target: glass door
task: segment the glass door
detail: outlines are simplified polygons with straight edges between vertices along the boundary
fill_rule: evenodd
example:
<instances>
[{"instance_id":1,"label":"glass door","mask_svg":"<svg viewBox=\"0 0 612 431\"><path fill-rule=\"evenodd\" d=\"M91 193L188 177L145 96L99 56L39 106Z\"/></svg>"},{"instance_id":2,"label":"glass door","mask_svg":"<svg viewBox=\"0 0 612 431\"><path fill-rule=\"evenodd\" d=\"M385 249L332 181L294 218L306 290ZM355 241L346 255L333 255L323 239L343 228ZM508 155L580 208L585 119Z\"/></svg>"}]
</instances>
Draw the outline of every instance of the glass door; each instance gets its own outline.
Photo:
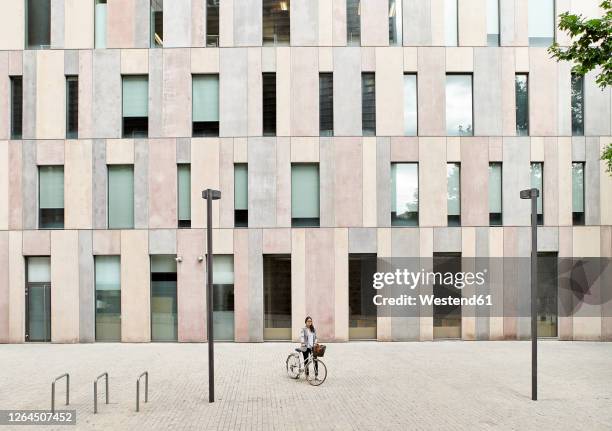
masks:
<instances>
[{"instance_id":1,"label":"glass door","mask_svg":"<svg viewBox=\"0 0 612 431\"><path fill-rule=\"evenodd\" d=\"M29 283L26 290L26 341L33 342L51 342L51 288L50 284L38 283Z\"/></svg>"}]
</instances>

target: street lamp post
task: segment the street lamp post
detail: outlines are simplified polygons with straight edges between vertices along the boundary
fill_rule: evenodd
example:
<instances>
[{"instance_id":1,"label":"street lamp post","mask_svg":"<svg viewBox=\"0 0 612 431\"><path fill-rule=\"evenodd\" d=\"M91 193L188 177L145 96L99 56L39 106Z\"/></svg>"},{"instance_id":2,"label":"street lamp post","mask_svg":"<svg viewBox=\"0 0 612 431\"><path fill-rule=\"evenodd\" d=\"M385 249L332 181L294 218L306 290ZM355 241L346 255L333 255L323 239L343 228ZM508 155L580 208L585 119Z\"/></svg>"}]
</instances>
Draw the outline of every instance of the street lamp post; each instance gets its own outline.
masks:
<instances>
[{"instance_id":1,"label":"street lamp post","mask_svg":"<svg viewBox=\"0 0 612 431\"><path fill-rule=\"evenodd\" d=\"M539 190L536 188L522 190L520 193L520 199L531 199L531 227L532 235L531 258L530 262L531 266L531 328L532 350L532 400L537 400L537 310L537 261L538 257L537 252L537 200L539 196Z\"/></svg>"},{"instance_id":2,"label":"street lamp post","mask_svg":"<svg viewBox=\"0 0 612 431\"><path fill-rule=\"evenodd\" d=\"M206 290L207 312L207 331L208 347L209 403L214 403L214 349L213 326L213 254L212 225L212 201L221 199L221 191L211 189L207 189L202 192L202 198L207 201L207 236L206 263L207 277Z\"/></svg>"}]
</instances>

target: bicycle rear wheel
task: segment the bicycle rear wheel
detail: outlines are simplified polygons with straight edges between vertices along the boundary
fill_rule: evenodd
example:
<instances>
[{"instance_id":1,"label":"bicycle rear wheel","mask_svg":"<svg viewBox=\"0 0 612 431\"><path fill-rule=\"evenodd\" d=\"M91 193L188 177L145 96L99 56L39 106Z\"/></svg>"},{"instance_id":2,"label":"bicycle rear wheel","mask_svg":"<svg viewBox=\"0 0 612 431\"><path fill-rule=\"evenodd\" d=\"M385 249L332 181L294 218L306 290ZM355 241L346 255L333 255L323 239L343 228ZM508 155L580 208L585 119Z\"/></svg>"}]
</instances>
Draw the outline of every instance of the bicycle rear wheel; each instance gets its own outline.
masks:
<instances>
[{"instance_id":1,"label":"bicycle rear wheel","mask_svg":"<svg viewBox=\"0 0 612 431\"><path fill-rule=\"evenodd\" d=\"M299 377L300 373L300 363L299 356L296 354L290 354L287 358L286 363L287 373L289 377L293 379L297 379Z\"/></svg>"},{"instance_id":2,"label":"bicycle rear wheel","mask_svg":"<svg viewBox=\"0 0 612 431\"><path fill-rule=\"evenodd\" d=\"M309 383L314 386L318 386L322 384L326 380L327 374L327 370L325 364L321 360L315 359L316 360L310 361L306 369L307 371L307 379Z\"/></svg>"}]
</instances>

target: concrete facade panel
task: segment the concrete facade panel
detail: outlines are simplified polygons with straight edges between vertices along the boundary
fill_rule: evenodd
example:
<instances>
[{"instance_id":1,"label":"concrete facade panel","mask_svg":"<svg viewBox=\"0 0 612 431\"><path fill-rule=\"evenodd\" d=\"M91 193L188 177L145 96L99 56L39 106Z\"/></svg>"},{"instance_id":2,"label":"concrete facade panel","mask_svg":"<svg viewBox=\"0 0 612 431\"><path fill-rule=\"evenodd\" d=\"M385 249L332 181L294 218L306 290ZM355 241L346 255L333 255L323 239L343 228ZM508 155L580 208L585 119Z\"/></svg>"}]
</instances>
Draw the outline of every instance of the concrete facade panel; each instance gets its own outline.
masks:
<instances>
[{"instance_id":1,"label":"concrete facade panel","mask_svg":"<svg viewBox=\"0 0 612 431\"><path fill-rule=\"evenodd\" d=\"M291 55L291 132L292 136L317 136L319 133L319 97L318 52L316 48L293 48Z\"/></svg>"},{"instance_id":2,"label":"concrete facade panel","mask_svg":"<svg viewBox=\"0 0 612 431\"><path fill-rule=\"evenodd\" d=\"M9 233L5 231L0 231L0 267L7 269L0 274L0 343L9 343L10 325L10 304L9 265Z\"/></svg>"},{"instance_id":3,"label":"concrete facade panel","mask_svg":"<svg viewBox=\"0 0 612 431\"><path fill-rule=\"evenodd\" d=\"M459 45L464 46L487 46L487 7L486 0L458 0L458 18L459 26L458 37Z\"/></svg>"},{"instance_id":4,"label":"concrete facade panel","mask_svg":"<svg viewBox=\"0 0 612 431\"><path fill-rule=\"evenodd\" d=\"M443 48L419 48L418 55L418 98L419 136L441 136L445 135L445 126L446 122L445 109L445 88L446 84L445 69L445 52Z\"/></svg>"},{"instance_id":5,"label":"concrete facade panel","mask_svg":"<svg viewBox=\"0 0 612 431\"><path fill-rule=\"evenodd\" d=\"M92 164L92 142L89 140L71 140L65 142L65 155L64 178L65 187L64 202L65 229L91 229L93 216L92 193L92 183L93 179Z\"/></svg>"},{"instance_id":6,"label":"concrete facade panel","mask_svg":"<svg viewBox=\"0 0 612 431\"><path fill-rule=\"evenodd\" d=\"M419 207L419 222L421 226L429 227L438 226L445 226L447 223L447 188L446 173L447 169L446 162L446 143L444 138L421 138L419 141L419 183L420 187L419 194L420 198Z\"/></svg>"},{"instance_id":7,"label":"concrete facade panel","mask_svg":"<svg viewBox=\"0 0 612 431\"><path fill-rule=\"evenodd\" d=\"M79 327L80 323L79 282L79 236L77 231L51 231L51 338L52 342L73 343L78 342L80 337Z\"/></svg>"},{"instance_id":8,"label":"concrete facade panel","mask_svg":"<svg viewBox=\"0 0 612 431\"><path fill-rule=\"evenodd\" d=\"M601 89L594 80L600 71L598 70L587 74L584 79L584 132L586 136L610 136L611 101L609 88Z\"/></svg>"},{"instance_id":9,"label":"concrete facade panel","mask_svg":"<svg viewBox=\"0 0 612 431\"><path fill-rule=\"evenodd\" d=\"M116 50L93 50L93 96L92 105L93 127L93 137L98 138L119 138L121 135L121 115L122 110L121 106L122 96L120 69L120 52ZM110 6L113 2L109 1L109 16L110 14Z\"/></svg>"},{"instance_id":10,"label":"concrete facade panel","mask_svg":"<svg viewBox=\"0 0 612 431\"><path fill-rule=\"evenodd\" d=\"M178 323L178 342L200 342L206 340L206 320L205 271L205 260L199 262L198 257L203 255L205 236L204 231L199 229L188 230L183 229L176 231L176 253L184 259L177 267L177 301Z\"/></svg>"},{"instance_id":11,"label":"concrete facade panel","mask_svg":"<svg viewBox=\"0 0 612 431\"><path fill-rule=\"evenodd\" d=\"M529 101L529 126L530 134L534 136L554 136L557 132L557 112L558 69L557 64L554 60L550 59L548 54L544 48L530 48L530 65L529 86L530 90Z\"/></svg>"},{"instance_id":12,"label":"concrete facade panel","mask_svg":"<svg viewBox=\"0 0 612 431\"><path fill-rule=\"evenodd\" d=\"M173 255L182 256L177 253L177 233L181 230L173 229L149 229L149 255Z\"/></svg>"},{"instance_id":13,"label":"concrete facade panel","mask_svg":"<svg viewBox=\"0 0 612 431\"><path fill-rule=\"evenodd\" d=\"M24 12L25 2L14 1L3 4L3 12L0 16L0 50L24 50L24 44L25 10Z\"/></svg>"},{"instance_id":14,"label":"concrete facade panel","mask_svg":"<svg viewBox=\"0 0 612 431\"><path fill-rule=\"evenodd\" d=\"M25 264L22 252L22 231L9 231L8 259L9 277L9 332L8 334L10 343L24 343L25 335Z\"/></svg>"},{"instance_id":15,"label":"concrete facade panel","mask_svg":"<svg viewBox=\"0 0 612 431\"><path fill-rule=\"evenodd\" d=\"M150 229L161 228L176 228L178 223L177 196L177 175L176 152L175 140L171 139L155 139L149 141L148 155L149 167L148 189L149 197L148 201L149 205L148 213L149 217L148 225Z\"/></svg>"},{"instance_id":16,"label":"concrete facade panel","mask_svg":"<svg viewBox=\"0 0 612 431\"><path fill-rule=\"evenodd\" d=\"M191 46L192 34L192 0L175 0L170 3L166 3L163 13L163 26L164 32L163 36L165 48L187 47Z\"/></svg>"},{"instance_id":17,"label":"concrete facade panel","mask_svg":"<svg viewBox=\"0 0 612 431\"><path fill-rule=\"evenodd\" d=\"M92 251L93 255L121 255L121 231L117 230L92 230Z\"/></svg>"},{"instance_id":18,"label":"concrete facade panel","mask_svg":"<svg viewBox=\"0 0 612 431\"><path fill-rule=\"evenodd\" d=\"M23 237L22 252L24 256L49 256L51 252L50 233L52 231L46 230L27 230L23 232Z\"/></svg>"},{"instance_id":19,"label":"concrete facade panel","mask_svg":"<svg viewBox=\"0 0 612 431\"><path fill-rule=\"evenodd\" d=\"M219 132L221 137L230 136L247 136L247 131L248 118L247 87L248 68L247 65L247 49L232 49L230 50L222 50L220 54L219 110Z\"/></svg>"},{"instance_id":20,"label":"concrete facade panel","mask_svg":"<svg viewBox=\"0 0 612 431\"><path fill-rule=\"evenodd\" d=\"M91 49L94 45L94 2L86 2L79 0L65 0L64 5L64 21L65 25L64 34L64 49Z\"/></svg>"},{"instance_id":21,"label":"concrete facade panel","mask_svg":"<svg viewBox=\"0 0 612 431\"><path fill-rule=\"evenodd\" d=\"M340 227L356 227L362 225L362 201L361 186L363 178L362 167L362 146L360 138L334 138L334 150L335 154L334 167L335 174L334 179L334 201L335 226ZM322 194L328 191L322 188Z\"/></svg>"},{"instance_id":22,"label":"concrete facade panel","mask_svg":"<svg viewBox=\"0 0 612 431\"><path fill-rule=\"evenodd\" d=\"M208 188L219 189L219 138L198 138L192 140L191 152L192 162L192 166L207 166L210 168L205 170L193 169L191 173L191 202L193 203L191 207L191 224L192 228L202 228L206 227L206 215L205 206L201 204L195 204L202 202L202 191ZM219 202L213 202L213 227L219 226Z\"/></svg>"},{"instance_id":23,"label":"concrete facade panel","mask_svg":"<svg viewBox=\"0 0 612 431\"><path fill-rule=\"evenodd\" d=\"M248 191L249 227L274 227L276 224L276 173L277 169L276 154L276 143L274 138L249 138L248 153L249 166L248 181Z\"/></svg>"},{"instance_id":24,"label":"concrete facade panel","mask_svg":"<svg viewBox=\"0 0 612 431\"><path fill-rule=\"evenodd\" d=\"M516 199L522 189L530 188L530 153L529 149L530 143L528 138L504 138L503 145L503 176L502 180L503 194L504 224L511 226L526 226L530 224L530 205L528 201Z\"/></svg>"},{"instance_id":25,"label":"concrete facade panel","mask_svg":"<svg viewBox=\"0 0 612 431\"><path fill-rule=\"evenodd\" d=\"M290 10L291 20L290 24L291 44L294 46L316 46L318 41L319 33L319 9L320 5L318 0L294 0L290 5Z\"/></svg>"},{"instance_id":26,"label":"concrete facade panel","mask_svg":"<svg viewBox=\"0 0 612 431\"><path fill-rule=\"evenodd\" d=\"M403 48L376 48L376 107L377 111L376 120L376 131L377 135L388 136L400 136L404 134L404 111L403 82L404 78L403 71Z\"/></svg>"},{"instance_id":27,"label":"concrete facade panel","mask_svg":"<svg viewBox=\"0 0 612 431\"><path fill-rule=\"evenodd\" d=\"M502 68L502 54L499 49L489 48L475 48L474 53L473 102L474 104L474 131L477 136L498 136L502 135L504 118L503 113L503 107Z\"/></svg>"},{"instance_id":28,"label":"concrete facade panel","mask_svg":"<svg viewBox=\"0 0 612 431\"><path fill-rule=\"evenodd\" d=\"M389 45L389 7L388 2L382 2L378 0L362 0L361 5L361 46L375 46L380 47Z\"/></svg>"},{"instance_id":29,"label":"concrete facade panel","mask_svg":"<svg viewBox=\"0 0 612 431\"><path fill-rule=\"evenodd\" d=\"M163 60L163 79L162 116L163 128L162 132L163 136L172 137L177 137L190 136L192 128L192 95L190 65L190 49L173 49L164 51Z\"/></svg>"},{"instance_id":30,"label":"concrete facade panel","mask_svg":"<svg viewBox=\"0 0 612 431\"><path fill-rule=\"evenodd\" d=\"M9 180L10 176L9 171L9 141L0 141L0 231L8 230L9 226Z\"/></svg>"},{"instance_id":31,"label":"concrete facade panel","mask_svg":"<svg viewBox=\"0 0 612 431\"><path fill-rule=\"evenodd\" d=\"M361 112L361 53L359 48L349 47L351 48L334 48L334 64L333 87L334 109L334 134L341 136L358 136L362 135Z\"/></svg>"},{"instance_id":32,"label":"concrete facade panel","mask_svg":"<svg viewBox=\"0 0 612 431\"><path fill-rule=\"evenodd\" d=\"M121 337L123 342L147 342L151 340L150 323L150 263L148 251L148 235L146 231L141 230L121 231L121 302L122 306L121 315Z\"/></svg>"},{"instance_id":33,"label":"concrete facade panel","mask_svg":"<svg viewBox=\"0 0 612 431\"><path fill-rule=\"evenodd\" d=\"M233 45L238 46L260 46L262 43L262 0L251 0L247 1L241 0L235 0L233 10L233 26L234 32L233 41Z\"/></svg>"},{"instance_id":34,"label":"concrete facade panel","mask_svg":"<svg viewBox=\"0 0 612 431\"><path fill-rule=\"evenodd\" d=\"M488 190L488 170L489 166L488 153L488 138L461 138L461 177L460 182L462 191L461 196L461 222L463 226L487 226L489 223L489 212L488 199L483 199L484 190Z\"/></svg>"},{"instance_id":35,"label":"concrete facade panel","mask_svg":"<svg viewBox=\"0 0 612 431\"><path fill-rule=\"evenodd\" d=\"M95 292L94 263L92 251L92 230L85 230L83 231L78 231L78 258L79 313L79 342L95 342Z\"/></svg>"}]
</instances>

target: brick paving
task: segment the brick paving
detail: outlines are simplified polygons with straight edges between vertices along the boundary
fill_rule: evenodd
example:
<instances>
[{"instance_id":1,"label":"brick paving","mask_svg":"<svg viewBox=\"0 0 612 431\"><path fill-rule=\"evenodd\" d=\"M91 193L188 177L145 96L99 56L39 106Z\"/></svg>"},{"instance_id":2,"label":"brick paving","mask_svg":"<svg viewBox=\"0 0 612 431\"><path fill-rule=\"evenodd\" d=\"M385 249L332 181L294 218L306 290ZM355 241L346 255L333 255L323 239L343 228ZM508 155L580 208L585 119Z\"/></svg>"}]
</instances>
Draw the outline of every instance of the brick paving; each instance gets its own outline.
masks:
<instances>
[{"instance_id":1,"label":"brick paving","mask_svg":"<svg viewBox=\"0 0 612 431\"><path fill-rule=\"evenodd\" d=\"M311 387L304 380L294 381L285 376L284 361L293 345L288 343L239 344L223 343L216 344L217 403L208 405L207 344L174 344L0 345L0 409L50 409L50 384L53 377L64 372L71 373L71 407L77 410L77 429L90 430L217 430L325 430L329 429L466 430L612 430L612 343L544 341L540 343L540 402L530 401L530 343L515 342L349 343L329 344L325 359L328 369L328 379L321 387ZM101 389L98 414L93 416L93 379L104 370L110 373L110 405L104 405ZM137 375L146 369L150 374L149 404L143 404L140 413L135 413L135 383ZM60 384L56 402L61 406L64 390ZM19 426L19 430L42 428ZM75 428L55 427L63 430Z\"/></svg>"}]
</instances>

